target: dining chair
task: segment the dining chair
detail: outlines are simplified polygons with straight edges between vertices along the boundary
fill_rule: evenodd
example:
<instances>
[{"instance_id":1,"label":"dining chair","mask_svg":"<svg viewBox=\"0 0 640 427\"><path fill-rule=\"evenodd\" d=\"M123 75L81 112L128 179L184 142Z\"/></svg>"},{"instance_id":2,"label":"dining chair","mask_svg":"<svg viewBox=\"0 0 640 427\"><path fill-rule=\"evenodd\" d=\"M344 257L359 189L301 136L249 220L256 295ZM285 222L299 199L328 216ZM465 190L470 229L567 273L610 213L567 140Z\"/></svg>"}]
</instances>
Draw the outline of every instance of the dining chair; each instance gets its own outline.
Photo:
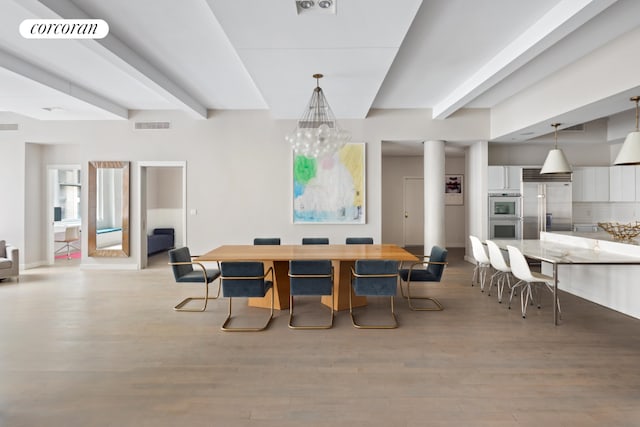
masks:
<instances>
[{"instance_id":1,"label":"dining chair","mask_svg":"<svg viewBox=\"0 0 640 427\"><path fill-rule=\"evenodd\" d=\"M69 226L65 228L64 233L55 233L62 236L54 239L56 243L65 243L62 247L55 251L56 254L60 252L66 251L67 259L71 259L71 249L79 250L81 249L72 244L80 240L80 226Z\"/></svg>"},{"instance_id":2,"label":"dining chair","mask_svg":"<svg viewBox=\"0 0 640 427\"><path fill-rule=\"evenodd\" d=\"M476 263L473 271L472 282L473 287L477 278L480 285L481 292L484 292L484 287L485 285L487 272L491 266L489 257L485 251L482 243L478 237L471 235L469 236L472 246L472 253Z\"/></svg>"},{"instance_id":3,"label":"dining chair","mask_svg":"<svg viewBox=\"0 0 640 427\"><path fill-rule=\"evenodd\" d=\"M537 272L531 270L525 257L519 249L508 244L507 247L512 273L519 281L512 286L509 302L509 310L511 307L511 302L515 289L519 287L523 288L520 293L522 317L526 319L526 310L530 299L533 301L532 285L541 284L553 293L554 277ZM557 302L558 313L561 315L559 298ZM540 309L541 305L540 300L540 295L538 295L538 308Z\"/></svg>"},{"instance_id":4,"label":"dining chair","mask_svg":"<svg viewBox=\"0 0 640 427\"><path fill-rule=\"evenodd\" d=\"M281 239L279 238L254 238L253 244L256 245L280 245L281 243Z\"/></svg>"},{"instance_id":5,"label":"dining chair","mask_svg":"<svg viewBox=\"0 0 640 427\"><path fill-rule=\"evenodd\" d=\"M392 260L357 260L351 270L351 286L353 292L349 292L349 310L353 326L357 328L366 329L393 329L398 327L398 321L394 309L394 299L397 292L398 274L398 261ZM393 322L389 324L362 324L357 322L353 312L352 294L369 297L386 296L390 297L391 314Z\"/></svg>"},{"instance_id":6,"label":"dining chair","mask_svg":"<svg viewBox=\"0 0 640 427\"><path fill-rule=\"evenodd\" d=\"M333 271L331 260L291 260L289 263L289 270L288 274L290 286L289 307L289 321L288 326L292 329L328 329L333 326L335 298L334 294ZM330 320L328 324L314 325L294 325L294 296L325 296L330 294L332 302L330 310Z\"/></svg>"},{"instance_id":7,"label":"dining chair","mask_svg":"<svg viewBox=\"0 0 640 427\"><path fill-rule=\"evenodd\" d=\"M345 243L348 244L373 244L374 242L373 238L369 237L347 237Z\"/></svg>"},{"instance_id":8,"label":"dining chair","mask_svg":"<svg viewBox=\"0 0 640 427\"><path fill-rule=\"evenodd\" d=\"M495 272L491 277L487 295L490 295L494 280L496 280L498 302L501 304L505 280L509 289L511 289L510 277L511 275L511 268L506 261L501 250L496 243L487 239L486 243L489 255L490 263Z\"/></svg>"},{"instance_id":9,"label":"dining chair","mask_svg":"<svg viewBox=\"0 0 640 427\"><path fill-rule=\"evenodd\" d=\"M305 238L302 238L302 245L318 245L320 244L325 245L329 244L329 240L328 238L316 237L309 237Z\"/></svg>"},{"instance_id":10,"label":"dining chair","mask_svg":"<svg viewBox=\"0 0 640 427\"><path fill-rule=\"evenodd\" d=\"M402 296L408 300L408 304L411 310L416 311L441 311L445 308L436 298L423 296L411 296L411 285L420 282L440 282L447 262L448 251L436 245L432 247L429 257L428 255L421 256L422 260L411 264L409 269L400 268L399 275L402 280L400 286ZM412 299L422 299L431 301L436 307L415 307L412 303ZM406 282L407 288L407 294L404 293L402 282Z\"/></svg>"},{"instance_id":11,"label":"dining chair","mask_svg":"<svg viewBox=\"0 0 640 427\"><path fill-rule=\"evenodd\" d=\"M174 277L177 283L203 283L205 288L205 293L204 297L187 297L173 308L177 311L196 312L205 311L209 300L213 300L218 298L220 293L220 285L215 297L209 297L209 285L221 275L219 269L208 269L201 263L193 260L188 247L183 247L179 248L168 250L169 258L169 265L171 265ZM204 304L202 308L197 309L187 308L182 308L192 300L203 300ZM195 271L194 266L200 268Z\"/></svg>"},{"instance_id":12,"label":"dining chair","mask_svg":"<svg viewBox=\"0 0 640 427\"><path fill-rule=\"evenodd\" d=\"M232 261L230 262L221 262L221 284L223 297L229 298L228 314L221 328L224 331L235 331L240 332L261 331L267 328L274 314L273 269L271 266L265 274L264 270L264 264L261 262L247 261ZM268 291L271 290L271 297L270 314L265 324L255 327L229 327L232 317L232 298L265 297ZM270 276L270 280L266 280L267 276Z\"/></svg>"}]
</instances>

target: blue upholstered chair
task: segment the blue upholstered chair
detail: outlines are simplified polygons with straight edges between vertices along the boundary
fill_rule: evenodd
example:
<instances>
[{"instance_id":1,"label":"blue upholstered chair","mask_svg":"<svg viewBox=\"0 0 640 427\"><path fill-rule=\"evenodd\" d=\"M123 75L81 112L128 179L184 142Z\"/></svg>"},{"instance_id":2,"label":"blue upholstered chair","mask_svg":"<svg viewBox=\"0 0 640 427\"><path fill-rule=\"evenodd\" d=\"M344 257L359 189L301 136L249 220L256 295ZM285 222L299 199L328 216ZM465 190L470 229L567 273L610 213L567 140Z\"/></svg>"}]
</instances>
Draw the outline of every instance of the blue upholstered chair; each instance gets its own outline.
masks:
<instances>
[{"instance_id":1,"label":"blue upholstered chair","mask_svg":"<svg viewBox=\"0 0 640 427\"><path fill-rule=\"evenodd\" d=\"M263 326L257 327L228 327L232 317L232 298L265 297L268 291L273 288L273 268L269 268L265 274L264 270L264 266L263 262L241 261L235 262L221 262L221 285L224 298L229 298L228 314L221 328L224 331L260 331L267 328L273 316L274 310L274 291L271 292L271 298L270 315L267 321ZM269 275L271 280L265 280Z\"/></svg>"},{"instance_id":2,"label":"blue upholstered chair","mask_svg":"<svg viewBox=\"0 0 640 427\"><path fill-rule=\"evenodd\" d=\"M305 245L316 245L321 244L325 245L329 244L329 239L327 238L316 237L312 238L302 238L302 244Z\"/></svg>"},{"instance_id":3,"label":"blue upholstered chair","mask_svg":"<svg viewBox=\"0 0 640 427\"><path fill-rule=\"evenodd\" d=\"M290 313L288 326L293 329L327 329L331 328L333 324L335 299L333 289L333 268L330 260L293 260L289 262L290 294L289 299ZM294 296L325 296L332 295L332 302L330 312L331 317L328 324L318 325L296 326L293 321L294 315Z\"/></svg>"},{"instance_id":4,"label":"blue upholstered chair","mask_svg":"<svg viewBox=\"0 0 640 427\"><path fill-rule=\"evenodd\" d=\"M255 238L253 242L254 245L280 245L281 243L281 239L279 238Z\"/></svg>"},{"instance_id":5,"label":"blue upholstered chair","mask_svg":"<svg viewBox=\"0 0 640 427\"><path fill-rule=\"evenodd\" d=\"M440 282L447 262L447 250L436 245L433 247L429 256L422 256L422 261L411 264L410 269L400 269L399 273L401 278L407 285L407 294L405 295L401 282L401 292L403 297L407 299L410 309L416 311L440 311L444 309L442 305L436 298L422 296L418 297L412 296L411 292L412 285L421 282ZM415 307L412 303L412 299L423 299L432 301L436 307Z\"/></svg>"},{"instance_id":6,"label":"blue upholstered chair","mask_svg":"<svg viewBox=\"0 0 640 427\"><path fill-rule=\"evenodd\" d=\"M353 293L358 296L386 296L390 297L391 307L391 312L393 323L389 324L368 325L360 324L357 322L353 313L352 298L352 292L349 293L349 308L353 326L357 328L372 329L392 329L398 327L397 317L394 311L394 298L397 292L398 272L398 261L388 260L357 260L354 267L351 271L352 276L351 283Z\"/></svg>"},{"instance_id":7,"label":"blue upholstered chair","mask_svg":"<svg viewBox=\"0 0 640 427\"><path fill-rule=\"evenodd\" d=\"M198 262L194 262L187 246L169 250L169 265L171 265L176 283L200 283L205 285L205 297L189 297L177 304L173 309L177 311L201 312L206 310L208 300L217 299L220 293L220 287L218 287L218 291L215 297L209 297L209 285L221 275L219 269L208 269L202 264ZM192 300L204 300L204 305L201 309L182 308ZM199 270L194 270L193 265L198 266Z\"/></svg>"},{"instance_id":8,"label":"blue upholstered chair","mask_svg":"<svg viewBox=\"0 0 640 427\"><path fill-rule=\"evenodd\" d=\"M346 244L372 244L374 243L373 238L369 237L347 237L346 240Z\"/></svg>"}]
</instances>

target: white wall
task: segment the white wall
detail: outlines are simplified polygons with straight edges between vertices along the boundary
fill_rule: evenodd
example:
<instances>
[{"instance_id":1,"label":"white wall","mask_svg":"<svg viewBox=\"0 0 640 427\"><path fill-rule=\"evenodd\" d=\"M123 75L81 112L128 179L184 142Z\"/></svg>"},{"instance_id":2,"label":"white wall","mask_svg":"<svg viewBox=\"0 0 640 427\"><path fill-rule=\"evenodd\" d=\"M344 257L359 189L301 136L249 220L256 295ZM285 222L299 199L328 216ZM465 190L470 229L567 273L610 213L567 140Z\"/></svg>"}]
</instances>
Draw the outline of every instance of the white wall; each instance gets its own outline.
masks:
<instances>
[{"instance_id":1,"label":"white wall","mask_svg":"<svg viewBox=\"0 0 640 427\"><path fill-rule=\"evenodd\" d=\"M173 228L175 232L174 239L176 246L181 246L184 239L184 235L185 231L182 226L183 211L182 206L183 195L182 176L182 168L176 167L147 167L147 234L152 234L154 228Z\"/></svg>"},{"instance_id":2,"label":"white wall","mask_svg":"<svg viewBox=\"0 0 640 427\"><path fill-rule=\"evenodd\" d=\"M416 177L423 178L423 157L400 157L384 156L382 162L382 242L403 245L404 236L403 226L404 222L403 187L405 177ZM466 217L464 205L446 205L445 210L445 234L447 247L465 247L465 229ZM465 174L465 157L445 157L445 174ZM464 186L466 192L467 186L465 181Z\"/></svg>"},{"instance_id":3,"label":"white wall","mask_svg":"<svg viewBox=\"0 0 640 427\"><path fill-rule=\"evenodd\" d=\"M0 139L0 185L2 189L0 193L0 199L2 203L0 210L0 239L19 248L21 262L24 263L25 233L25 178L26 174L25 161L25 143L9 139ZM7 123L12 122L10 118Z\"/></svg>"},{"instance_id":4,"label":"white wall","mask_svg":"<svg viewBox=\"0 0 640 427\"><path fill-rule=\"evenodd\" d=\"M43 147L37 144L28 143L25 147L25 156L27 160L25 164L25 214L24 244L21 256L21 262L27 268L47 264L47 241L48 227L46 226L48 215L46 200L46 171L43 161Z\"/></svg>"},{"instance_id":5,"label":"white wall","mask_svg":"<svg viewBox=\"0 0 640 427\"><path fill-rule=\"evenodd\" d=\"M396 244L402 246L404 243L404 177L414 177L423 178L423 156L415 157L383 157L382 163L382 243Z\"/></svg>"},{"instance_id":6,"label":"white wall","mask_svg":"<svg viewBox=\"0 0 640 427\"><path fill-rule=\"evenodd\" d=\"M83 168L83 218L87 211L87 162L94 160L131 160L131 257L122 259L82 258L82 264L90 267L100 265L104 268L136 268L140 245L139 203L135 203L140 194L137 161L187 161L187 212L196 209L198 215L189 215L187 222L187 241L193 253L201 253L222 244L250 243L255 236L280 236L284 243L298 243L303 236L328 236L332 242L342 242L347 235L367 235L381 241L381 158L380 145L382 140L419 140L426 139L469 140L487 138L489 118L487 110L462 110L446 120L430 120L431 110L372 110L366 120L344 120L341 124L352 132L354 142L367 142L367 223L363 225L295 225L291 223L291 151L284 141L284 135L294 127L294 121L273 121L267 111L213 111L208 120L196 120L181 112L133 112L129 121L42 122L15 116L8 118L20 123L20 131L0 133L0 172L7 182L18 180L7 194L6 203L19 207L9 212L3 210L0 235L6 235L19 245L24 243L25 216L24 211L25 141L52 144L44 152L43 164L81 164ZM170 130L135 130L133 121L153 121L167 120L171 122ZM87 240L83 235L83 254L87 253Z\"/></svg>"},{"instance_id":7,"label":"white wall","mask_svg":"<svg viewBox=\"0 0 640 427\"><path fill-rule=\"evenodd\" d=\"M466 218L465 211L466 209L464 205L445 205L445 221L446 247L465 247L466 237L465 230ZM445 162L445 174L463 174L463 191L466 192L470 188L467 182L468 178L472 182L473 178L467 175L465 171L465 157L446 157Z\"/></svg>"},{"instance_id":8,"label":"white wall","mask_svg":"<svg viewBox=\"0 0 640 427\"><path fill-rule=\"evenodd\" d=\"M491 143L488 149L488 165L538 166L542 167L547 155L553 144L528 143L518 144L507 144ZM604 140L599 144L571 144L559 145L564 152L569 162L572 166L610 166L610 147Z\"/></svg>"}]
</instances>

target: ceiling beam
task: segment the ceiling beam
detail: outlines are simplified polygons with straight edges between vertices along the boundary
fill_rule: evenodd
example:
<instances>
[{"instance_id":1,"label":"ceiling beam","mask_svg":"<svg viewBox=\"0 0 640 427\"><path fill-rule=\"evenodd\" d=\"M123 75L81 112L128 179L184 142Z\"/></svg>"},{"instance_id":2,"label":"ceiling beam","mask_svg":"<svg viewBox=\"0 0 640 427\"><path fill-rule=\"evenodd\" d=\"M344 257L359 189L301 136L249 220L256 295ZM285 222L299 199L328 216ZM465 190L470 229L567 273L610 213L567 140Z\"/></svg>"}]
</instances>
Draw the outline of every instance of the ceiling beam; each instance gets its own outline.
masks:
<instances>
[{"instance_id":1,"label":"ceiling beam","mask_svg":"<svg viewBox=\"0 0 640 427\"><path fill-rule=\"evenodd\" d=\"M124 43L110 30L109 35L102 39L86 40L87 44L97 53L104 57L139 81L166 98L178 103L189 112L199 118L207 118L207 108L186 90L173 81L157 68L138 54ZM63 19L92 19L88 15L69 0L39 0L37 1Z\"/></svg>"},{"instance_id":2,"label":"ceiling beam","mask_svg":"<svg viewBox=\"0 0 640 427\"><path fill-rule=\"evenodd\" d=\"M58 76L44 69L23 60L5 51L0 49L0 67L8 70L19 75L87 103L113 114L121 118L128 119L128 109L113 102L95 93L76 85L72 82Z\"/></svg>"},{"instance_id":3,"label":"ceiling beam","mask_svg":"<svg viewBox=\"0 0 640 427\"><path fill-rule=\"evenodd\" d=\"M587 22L618 0L563 0L550 10L540 19L515 39L493 58L481 67L467 80L455 89L444 99L434 106L432 115L434 119L444 119L498 83L541 53Z\"/></svg>"}]
</instances>

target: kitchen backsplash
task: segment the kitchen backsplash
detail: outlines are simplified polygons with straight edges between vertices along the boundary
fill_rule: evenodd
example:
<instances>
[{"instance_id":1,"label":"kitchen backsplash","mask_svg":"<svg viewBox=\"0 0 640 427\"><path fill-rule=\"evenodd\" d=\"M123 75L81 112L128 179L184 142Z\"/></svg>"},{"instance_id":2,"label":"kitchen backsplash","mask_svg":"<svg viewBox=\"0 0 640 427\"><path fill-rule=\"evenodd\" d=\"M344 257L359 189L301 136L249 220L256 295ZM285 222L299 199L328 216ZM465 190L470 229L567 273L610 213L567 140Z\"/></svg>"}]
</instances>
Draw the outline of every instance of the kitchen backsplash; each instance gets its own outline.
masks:
<instances>
[{"instance_id":1,"label":"kitchen backsplash","mask_svg":"<svg viewBox=\"0 0 640 427\"><path fill-rule=\"evenodd\" d=\"M574 224L595 224L599 222L607 222L614 221L623 223L634 222L640 219L640 203L636 202L573 202L573 211L572 215Z\"/></svg>"}]
</instances>

